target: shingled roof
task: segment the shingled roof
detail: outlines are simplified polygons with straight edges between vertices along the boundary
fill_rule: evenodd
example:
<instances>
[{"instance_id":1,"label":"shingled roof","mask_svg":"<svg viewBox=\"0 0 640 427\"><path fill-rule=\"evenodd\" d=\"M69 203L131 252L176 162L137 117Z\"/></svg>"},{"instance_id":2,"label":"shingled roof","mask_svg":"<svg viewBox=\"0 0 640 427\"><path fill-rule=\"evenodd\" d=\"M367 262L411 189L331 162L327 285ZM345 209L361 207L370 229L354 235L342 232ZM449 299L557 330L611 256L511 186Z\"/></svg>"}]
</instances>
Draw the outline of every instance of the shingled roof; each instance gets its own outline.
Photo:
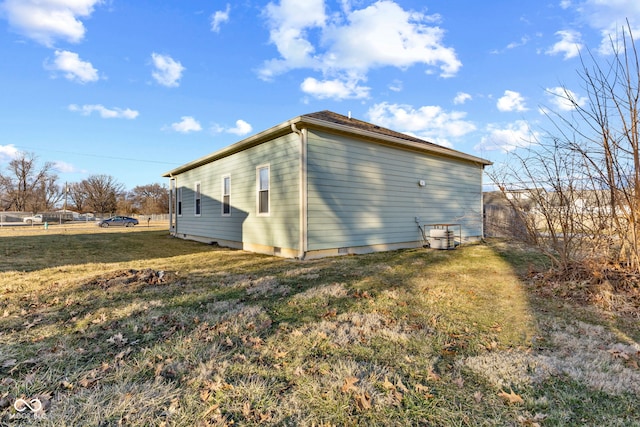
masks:
<instances>
[{"instance_id":1,"label":"shingled roof","mask_svg":"<svg viewBox=\"0 0 640 427\"><path fill-rule=\"evenodd\" d=\"M458 151L412 136L327 110L306 114L284 122L222 149L163 174L165 178L191 169L267 141L285 133L290 133L293 126L301 129L305 127L313 127L350 134L358 134L375 140L427 151L484 165L491 165L490 161Z\"/></svg>"},{"instance_id":2,"label":"shingled roof","mask_svg":"<svg viewBox=\"0 0 640 427\"><path fill-rule=\"evenodd\" d=\"M419 138L415 137L367 122L346 116L327 110L317 112L303 115L302 117L314 118L320 120L350 127L371 132L402 139L409 141L423 143L433 145L438 145Z\"/></svg>"}]
</instances>

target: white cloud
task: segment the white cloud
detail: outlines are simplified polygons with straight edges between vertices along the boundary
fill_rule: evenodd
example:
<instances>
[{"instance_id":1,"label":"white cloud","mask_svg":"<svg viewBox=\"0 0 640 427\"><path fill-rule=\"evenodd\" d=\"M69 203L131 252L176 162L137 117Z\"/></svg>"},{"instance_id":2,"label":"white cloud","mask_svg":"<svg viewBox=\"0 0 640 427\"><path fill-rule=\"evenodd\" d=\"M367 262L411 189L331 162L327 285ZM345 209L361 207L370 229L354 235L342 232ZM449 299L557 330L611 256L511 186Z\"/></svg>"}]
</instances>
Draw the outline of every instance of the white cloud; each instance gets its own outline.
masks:
<instances>
[{"instance_id":1,"label":"white cloud","mask_svg":"<svg viewBox=\"0 0 640 427\"><path fill-rule=\"evenodd\" d=\"M331 45L331 49L324 58L324 65L333 68L344 68L366 72L369 68L391 66L404 68L421 63L431 67L439 67L441 77L450 77L456 74L462 64L457 58L454 49L443 46L444 30L436 26L430 26L432 19L427 15L402 9L397 3L387 0L381 0L364 9L352 11L346 18L347 25L333 23L327 27L324 33L325 38Z\"/></svg>"},{"instance_id":2,"label":"white cloud","mask_svg":"<svg viewBox=\"0 0 640 427\"><path fill-rule=\"evenodd\" d=\"M200 123L191 116L182 116L180 122L173 123L168 127L163 127L163 130L167 130L171 129L177 132L186 134L192 132L197 132L202 130Z\"/></svg>"},{"instance_id":3,"label":"white cloud","mask_svg":"<svg viewBox=\"0 0 640 427\"><path fill-rule=\"evenodd\" d=\"M235 127L228 128L217 124L214 124L211 128L212 133L227 133L234 134L239 136L243 136L249 134L253 129L251 125L242 119L236 120Z\"/></svg>"},{"instance_id":4,"label":"white cloud","mask_svg":"<svg viewBox=\"0 0 640 427\"><path fill-rule=\"evenodd\" d=\"M0 12L3 12L13 30L48 47L52 47L55 40L60 39L77 44L84 38L85 28L80 19L89 17L92 13L95 6L101 4L104 0L5 0L0 6Z\"/></svg>"},{"instance_id":5,"label":"white cloud","mask_svg":"<svg viewBox=\"0 0 640 427\"><path fill-rule=\"evenodd\" d=\"M421 63L427 67L427 72L432 73L434 68L439 69L441 77L453 77L462 65L453 49L443 45L444 30L434 24L440 17L406 10L392 0L380 0L362 9L352 9L355 3L342 1L342 10L326 12L324 0L310 0L303 2L292 0L281 0L279 4L269 2L265 13L270 29L270 40L277 48L279 57L265 62L259 73L260 77L267 80L293 69L306 69L322 72L322 77L307 81L307 85L313 84L311 94L321 98L335 97L336 80L344 81L344 86L359 87L359 81L366 81L367 74L372 68L395 67L404 69ZM324 86L329 92L322 92L319 82L333 82Z\"/></svg>"},{"instance_id":6,"label":"white cloud","mask_svg":"<svg viewBox=\"0 0 640 427\"><path fill-rule=\"evenodd\" d=\"M590 28L600 33L601 40L600 45L597 50L602 54L613 54L612 40L615 43L620 41L621 31L624 27L626 31L628 20L632 33L637 35L640 31L640 2L633 0L561 0L560 5L563 9L571 10L577 14L577 20L581 25L581 29ZM558 46L558 53L567 53L575 54L573 46L566 46L566 50L562 50L562 46ZM622 46L616 46L616 48L622 48ZM569 33L573 31L568 30Z\"/></svg>"},{"instance_id":7,"label":"white cloud","mask_svg":"<svg viewBox=\"0 0 640 427\"><path fill-rule=\"evenodd\" d=\"M458 105L463 104L467 101L471 100L472 98L473 97L469 94L464 92L458 92L455 97L453 101L455 105Z\"/></svg>"},{"instance_id":8,"label":"white cloud","mask_svg":"<svg viewBox=\"0 0 640 427\"><path fill-rule=\"evenodd\" d=\"M413 135L444 146L452 147L451 138L459 138L477 129L472 122L464 120L467 113L456 111L447 112L438 106L423 106L417 109L407 105L393 104L384 102L373 106L368 110L367 114L371 122L391 129Z\"/></svg>"},{"instance_id":9,"label":"white cloud","mask_svg":"<svg viewBox=\"0 0 640 427\"><path fill-rule=\"evenodd\" d=\"M586 97L581 97L569 89L561 87L546 88L547 94L552 104L557 110L564 111L569 111L574 110L578 106L584 106L588 100Z\"/></svg>"},{"instance_id":10,"label":"white cloud","mask_svg":"<svg viewBox=\"0 0 640 427\"><path fill-rule=\"evenodd\" d=\"M518 112L527 111L525 104L525 100L520 93L514 91L506 90L501 98L498 99L497 106L498 110L503 112L507 112L518 111Z\"/></svg>"},{"instance_id":11,"label":"white cloud","mask_svg":"<svg viewBox=\"0 0 640 427\"><path fill-rule=\"evenodd\" d=\"M103 118L116 118L133 119L138 118L139 112L128 108L127 109L115 108L109 109L99 104L79 106L75 104L72 104L68 107L71 112L78 112L86 116L96 112Z\"/></svg>"},{"instance_id":12,"label":"white cloud","mask_svg":"<svg viewBox=\"0 0 640 427\"><path fill-rule=\"evenodd\" d=\"M76 167L70 164L63 161L55 161L53 167L57 172L62 173L73 173L80 172Z\"/></svg>"},{"instance_id":13,"label":"white cloud","mask_svg":"<svg viewBox=\"0 0 640 427\"><path fill-rule=\"evenodd\" d=\"M368 98L370 88L358 85L358 80L342 80L338 79L319 81L312 77L307 77L300 86L302 91L319 99L325 99L329 98L338 100L347 99L357 99Z\"/></svg>"},{"instance_id":14,"label":"white cloud","mask_svg":"<svg viewBox=\"0 0 640 427\"><path fill-rule=\"evenodd\" d=\"M514 49L518 47L526 45L530 40L531 39L527 36L523 36L519 41L509 43L506 47L506 49Z\"/></svg>"},{"instance_id":15,"label":"white cloud","mask_svg":"<svg viewBox=\"0 0 640 427\"><path fill-rule=\"evenodd\" d=\"M229 133L241 136L249 134L252 130L252 126L248 123L245 121L240 119L236 121L236 126L232 128L225 130Z\"/></svg>"},{"instance_id":16,"label":"white cloud","mask_svg":"<svg viewBox=\"0 0 640 427\"><path fill-rule=\"evenodd\" d=\"M45 63L45 68L58 72L62 72L66 79L83 84L99 80L98 72L90 62L81 60L78 54L73 52L62 50L57 50L54 52L55 58L52 63Z\"/></svg>"},{"instance_id":17,"label":"white cloud","mask_svg":"<svg viewBox=\"0 0 640 427\"><path fill-rule=\"evenodd\" d=\"M571 0L561 0L560 3L560 7L563 9L568 9L572 4Z\"/></svg>"},{"instance_id":18,"label":"white cloud","mask_svg":"<svg viewBox=\"0 0 640 427\"><path fill-rule=\"evenodd\" d=\"M280 4L269 3L266 8L265 17L266 15L270 29L270 40L276 47L282 59L274 59L267 61L259 73L262 78L267 80L277 75L296 68L320 68L321 62L312 56L315 51L313 44L307 38L307 30L315 28L323 28L325 23L324 0L308 0L304 2L293 0L281 0Z\"/></svg>"},{"instance_id":19,"label":"white cloud","mask_svg":"<svg viewBox=\"0 0 640 427\"><path fill-rule=\"evenodd\" d=\"M388 86L391 91L397 92L401 92L403 89L403 82L400 80L395 79L389 86Z\"/></svg>"},{"instance_id":20,"label":"white cloud","mask_svg":"<svg viewBox=\"0 0 640 427\"><path fill-rule=\"evenodd\" d=\"M222 24L228 22L229 20L230 8L230 4L227 4L225 11L216 11L211 17L211 31L218 33Z\"/></svg>"},{"instance_id":21,"label":"white cloud","mask_svg":"<svg viewBox=\"0 0 640 427\"><path fill-rule=\"evenodd\" d=\"M13 144L10 144L6 145L0 145L0 162L7 162L13 159L18 155L19 151Z\"/></svg>"},{"instance_id":22,"label":"white cloud","mask_svg":"<svg viewBox=\"0 0 640 427\"><path fill-rule=\"evenodd\" d=\"M179 86L179 82L185 69L180 62L176 61L168 55L157 54L155 52L151 55L155 69L152 73L153 78L161 85L169 87L175 87Z\"/></svg>"},{"instance_id":23,"label":"white cloud","mask_svg":"<svg viewBox=\"0 0 640 427\"><path fill-rule=\"evenodd\" d=\"M519 148L526 147L536 144L539 137L539 133L531 130L528 123L523 120L519 120L502 127L495 124L488 125L486 129L487 135L481 138L481 142L473 148L478 152L486 151L496 151L509 152Z\"/></svg>"},{"instance_id":24,"label":"white cloud","mask_svg":"<svg viewBox=\"0 0 640 427\"><path fill-rule=\"evenodd\" d=\"M584 44L581 41L581 35L579 32L571 30L562 30L555 33L561 39L545 52L549 55L563 54L565 60L578 56Z\"/></svg>"}]
</instances>

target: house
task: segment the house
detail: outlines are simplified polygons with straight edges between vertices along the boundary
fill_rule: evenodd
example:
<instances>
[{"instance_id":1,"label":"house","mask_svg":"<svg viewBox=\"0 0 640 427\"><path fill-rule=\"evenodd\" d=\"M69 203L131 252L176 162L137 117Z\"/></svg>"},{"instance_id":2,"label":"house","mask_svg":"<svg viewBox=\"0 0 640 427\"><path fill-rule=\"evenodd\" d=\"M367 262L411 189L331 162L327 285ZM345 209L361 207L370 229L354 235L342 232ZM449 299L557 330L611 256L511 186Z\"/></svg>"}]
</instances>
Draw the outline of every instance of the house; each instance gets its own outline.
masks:
<instances>
[{"instance_id":1,"label":"house","mask_svg":"<svg viewBox=\"0 0 640 427\"><path fill-rule=\"evenodd\" d=\"M424 229L435 223L458 224L463 241L482 237L482 186L483 168L491 163L486 160L428 142L424 140L329 111L320 111L291 119L220 150L167 172L163 176L170 179L171 200L170 231L173 236L262 253L301 259L343 254L353 254L424 246Z\"/></svg>"}]
</instances>

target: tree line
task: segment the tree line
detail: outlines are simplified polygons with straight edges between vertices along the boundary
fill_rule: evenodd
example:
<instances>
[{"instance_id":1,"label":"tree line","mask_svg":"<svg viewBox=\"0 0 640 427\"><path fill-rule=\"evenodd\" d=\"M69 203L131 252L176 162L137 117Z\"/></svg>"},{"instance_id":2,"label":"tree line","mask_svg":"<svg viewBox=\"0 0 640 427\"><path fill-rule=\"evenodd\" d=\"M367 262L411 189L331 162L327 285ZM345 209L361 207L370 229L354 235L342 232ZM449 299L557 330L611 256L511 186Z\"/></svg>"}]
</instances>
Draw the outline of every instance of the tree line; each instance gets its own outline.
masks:
<instances>
[{"instance_id":1,"label":"tree line","mask_svg":"<svg viewBox=\"0 0 640 427\"><path fill-rule=\"evenodd\" d=\"M54 164L50 162L39 163L36 154L20 151L0 172L0 210L37 213L51 211L64 208L80 213L89 213L104 214L111 213L134 214L166 214L169 209L169 193L167 186L156 183L138 186L129 191L112 176L104 174L92 175L79 182L67 183L61 182L55 171Z\"/></svg>"}]
</instances>

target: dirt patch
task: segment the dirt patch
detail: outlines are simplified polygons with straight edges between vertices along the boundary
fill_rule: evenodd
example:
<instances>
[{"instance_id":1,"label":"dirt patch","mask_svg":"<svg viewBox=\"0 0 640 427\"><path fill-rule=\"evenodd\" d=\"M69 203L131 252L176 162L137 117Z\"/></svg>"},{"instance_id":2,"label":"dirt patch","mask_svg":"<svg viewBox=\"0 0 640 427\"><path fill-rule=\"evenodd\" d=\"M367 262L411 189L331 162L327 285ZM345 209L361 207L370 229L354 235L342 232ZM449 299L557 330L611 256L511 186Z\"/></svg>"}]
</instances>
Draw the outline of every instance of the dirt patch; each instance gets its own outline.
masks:
<instances>
[{"instance_id":1,"label":"dirt patch","mask_svg":"<svg viewBox=\"0 0 640 427\"><path fill-rule=\"evenodd\" d=\"M175 281L176 275L174 272L169 272L161 270L145 269L142 270L128 269L113 272L93 279L86 283L85 286L95 287L99 287L103 289L108 289L116 287L129 286L152 285L161 285Z\"/></svg>"}]
</instances>

